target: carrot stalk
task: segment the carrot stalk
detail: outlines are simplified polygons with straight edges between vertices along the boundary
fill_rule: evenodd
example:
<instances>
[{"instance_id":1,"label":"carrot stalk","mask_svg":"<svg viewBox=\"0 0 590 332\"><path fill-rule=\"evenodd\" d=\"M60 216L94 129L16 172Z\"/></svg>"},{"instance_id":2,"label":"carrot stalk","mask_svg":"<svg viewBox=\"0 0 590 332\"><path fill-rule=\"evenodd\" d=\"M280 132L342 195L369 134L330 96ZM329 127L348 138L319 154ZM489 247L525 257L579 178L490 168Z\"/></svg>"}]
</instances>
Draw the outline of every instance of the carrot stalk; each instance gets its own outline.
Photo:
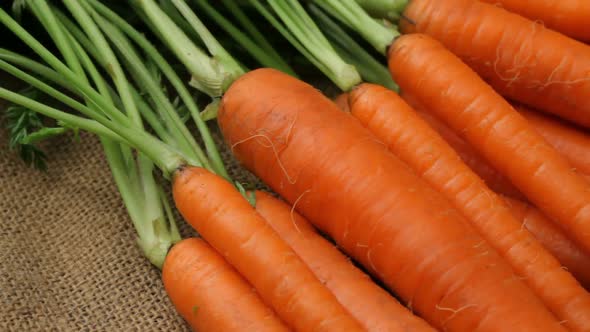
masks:
<instances>
[{"instance_id":1,"label":"carrot stalk","mask_svg":"<svg viewBox=\"0 0 590 332\"><path fill-rule=\"evenodd\" d=\"M227 53L218 45L211 46L218 52L216 56L222 56L221 60L215 61L210 58L208 54L195 45L190 39L161 9L154 0L134 0L133 2L147 18L149 22L159 33L159 37L164 39L168 46L185 66L190 72L193 77L191 83L198 89L213 97L220 96L235 79L244 72L235 63L235 62L227 57ZM194 22L193 28L199 25L199 22Z\"/></svg>"},{"instance_id":2,"label":"carrot stalk","mask_svg":"<svg viewBox=\"0 0 590 332\"><path fill-rule=\"evenodd\" d=\"M366 12L375 17L387 19L393 22L397 22L401 18L400 14L407 4L408 0L355 0Z\"/></svg>"},{"instance_id":3,"label":"carrot stalk","mask_svg":"<svg viewBox=\"0 0 590 332\"><path fill-rule=\"evenodd\" d=\"M532 21L493 5L479 1L467 0L412 0L404 11L405 20L400 21L400 29L405 33L417 32L427 34L438 40L464 61L500 93L505 96L587 127L590 126L590 101L587 97L590 93L590 81L587 76L590 71L590 50L589 46L546 28L538 22ZM563 6L563 2L555 3L555 8ZM524 5L528 6L529 1L519 1ZM570 21L567 17L562 21Z\"/></svg>"},{"instance_id":4,"label":"carrot stalk","mask_svg":"<svg viewBox=\"0 0 590 332\"><path fill-rule=\"evenodd\" d=\"M196 238L189 238L177 243L168 254L162 270L162 278L166 292L180 314L195 331L290 331L263 302L243 277L203 240Z\"/></svg>"},{"instance_id":5,"label":"carrot stalk","mask_svg":"<svg viewBox=\"0 0 590 332\"><path fill-rule=\"evenodd\" d=\"M266 67L275 68L291 75L297 77L294 71L276 52L268 43L264 37L265 36L260 35L263 41L263 45L259 45L252 40L247 34L242 32L239 28L233 25L232 22L227 19L217 11L215 7L210 4L207 0L193 0L197 5L224 30L262 65ZM241 11L238 5L231 6L231 8L239 12ZM252 25L248 31L257 31L257 29ZM244 21L245 24L250 24L249 20Z\"/></svg>"},{"instance_id":6,"label":"carrot stalk","mask_svg":"<svg viewBox=\"0 0 590 332\"><path fill-rule=\"evenodd\" d=\"M351 263L349 259L328 241L318 234L311 224L296 212L287 204L262 191L256 191L256 210L279 235L297 254L336 297L341 304L360 322L366 331L435 331L427 323L413 315L387 292L375 284L370 278Z\"/></svg>"},{"instance_id":7,"label":"carrot stalk","mask_svg":"<svg viewBox=\"0 0 590 332\"><path fill-rule=\"evenodd\" d=\"M218 174L226 178L229 178L222 161L218 150L212 138L206 125L203 120L199 115L199 110L192 96L178 75L171 66L154 46L149 42L145 36L130 25L126 21L111 10L96 0L86 0L93 6L96 11L102 15L113 25L120 29L134 42L141 48L158 67L174 88L182 101L188 109L194 122L198 129L213 169ZM154 123L149 123L152 127Z\"/></svg>"},{"instance_id":8,"label":"carrot stalk","mask_svg":"<svg viewBox=\"0 0 590 332\"><path fill-rule=\"evenodd\" d=\"M350 28L356 31L379 52L385 55L388 47L393 39L400 35L397 29L389 29L371 18L355 0L313 0L312 2L325 10L329 14L333 16Z\"/></svg>"},{"instance_id":9,"label":"carrot stalk","mask_svg":"<svg viewBox=\"0 0 590 332\"><path fill-rule=\"evenodd\" d=\"M395 93L381 86L369 84L362 84L354 89L349 95L351 114L382 141L386 144L390 151L411 167L416 173L442 194L462 213L489 244L500 254L537 294L554 314L565 322L565 326L580 329L584 326L590 326L590 315L584 314L590 311L590 295L569 272L562 269L561 263L534 238L511 213L502 199L486 186L484 182L468 167L448 144L407 104Z\"/></svg>"},{"instance_id":10,"label":"carrot stalk","mask_svg":"<svg viewBox=\"0 0 590 332\"><path fill-rule=\"evenodd\" d=\"M309 16L301 4L296 0L249 0L256 10L276 29L301 53L341 89L345 92L360 82L361 78L355 67L341 59L327 39L322 33L315 23ZM263 5L268 4L270 9Z\"/></svg>"},{"instance_id":11,"label":"carrot stalk","mask_svg":"<svg viewBox=\"0 0 590 332\"><path fill-rule=\"evenodd\" d=\"M512 271L510 267L468 224L443 196L430 187L394 156L351 116L338 110L337 106L312 87L286 75L271 69L258 69L244 75L231 86L221 101L218 119L223 134L239 160L294 206L296 210L335 240L339 246L400 296L407 305L436 328L457 331L517 330L521 331L564 330L536 296Z\"/></svg>"},{"instance_id":12,"label":"carrot stalk","mask_svg":"<svg viewBox=\"0 0 590 332\"><path fill-rule=\"evenodd\" d=\"M334 48L342 58L349 63L353 64L359 72L363 80L385 86L395 91L399 89L392 79L386 67L382 63L378 61L351 37L347 33L344 29L343 29L318 7L312 3L308 7L310 12L316 20L318 25L332 44Z\"/></svg>"}]
</instances>

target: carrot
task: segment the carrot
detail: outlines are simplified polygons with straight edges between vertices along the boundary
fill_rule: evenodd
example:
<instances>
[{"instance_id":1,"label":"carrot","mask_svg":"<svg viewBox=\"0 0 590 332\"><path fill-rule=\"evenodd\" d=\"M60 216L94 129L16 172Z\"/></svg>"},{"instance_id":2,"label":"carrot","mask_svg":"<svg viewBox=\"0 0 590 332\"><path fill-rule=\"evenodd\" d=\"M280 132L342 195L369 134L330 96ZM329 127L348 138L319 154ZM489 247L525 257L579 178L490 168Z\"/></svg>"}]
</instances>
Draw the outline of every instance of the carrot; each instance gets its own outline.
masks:
<instances>
[{"instance_id":1,"label":"carrot","mask_svg":"<svg viewBox=\"0 0 590 332\"><path fill-rule=\"evenodd\" d=\"M512 213L522 224L527 229L554 255L558 258L563 265L579 280L582 285L588 289L590 285L590 256L578 248L555 224L555 223L533 206L527 203L507 197L503 197L510 209Z\"/></svg>"},{"instance_id":2,"label":"carrot","mask_svg":"<svg viewBox=\"0 0 590 332\"><path fill-rule=\"evenodd\" d=\"M506 189L514 187L506 180L466 142L441 121L437 119L421 106L417 102L412 96L405 93L401 95L404 100L416 110L418 115L430 125L457 153L466 164L479 176L486 181L487 185L496 192L503 195L512 213L537 240L566 267L571 274L588 290L590 283L590 274L585 267L590 265L590 257L571 241L555 223L533 206L520 200L521 193L516 189L512 192ZM526 117L528 112L522 113ZM541 116L535 112L534 116ZM506 182L510 187L504 186Z\"/></svg>"},{"instance_id":3,"label":"carrot","mask_svg":"<svg viewBox=\"0 0 590 332\"><path fill-rule=\"evenodd\" d=\"M465 165L455 151L400 97L394 92L378 85L370 84L362 84L354 89L349 95L351 114L382 141L386 144L390 151L407 164L433 187L444 195L465 216L488 243L504 257L518 274L524 277L526 282L544 302L547 307L559 318L566 322L567 326L579 331L585 326L590 326L590 311L590 295L575 279L571 274L561 268L561 263L541 245L530 232L524 231L520 222L515 219L502 199L489 189L481 179Z\"/></svg>"},{"instance_id":4,"label":"carrot","mask_svg":"<svg viewBox=\"0 0 590 332\"><path fill-rule=\"evenodd\" d=\"M544 27L539 22L534 22L490 4L471 0L411 0L405 10L404 15L407 19L400 23L401 30L406 33L418 32L428 34L441 42L464 61L499 92L510 98L577 123L586 127L590 126L590 82L590 47Z\"/></svg>"},{"instance_id":5,"label":"carrot","mask_svg":"<svg viewBox=\"0 0 590 332\"><path fill-rule=\"evenodd\" d=\"M590 20L590 2L583 0L518 0L481 0L502 7L508 10L519 14L532 20L539 21L549 28L553 29L571 37L577 39L584 41L590 41L590 26L587 25Z\"/></svg>"},{"instance_id":6,"label":"carrot","mask_svg":"<svg viewBox=\"0 0 590 332\"><path fill-rule=\"evenodd\" d=\"M427 323L412 314L388 293L377 285L364 273L352 264L349 259L328 241L317 233L311 224L285 203L264 192L256 191L256 210L268 223L293 249L335 296L339 301L362 325L368 331L435 331Z\"/></svg>"},{"instance_id":7,"label":"carrot","mask_svg":"<svg viewBox=\"0 0 590 332\"><path fill-rule=\"evenodd\" d=\"M285 331L289 330L263 302L252 288L223 258L201 239L195 238L188 238L174 245L167 256L162 270L164 286L170 298L177 310L193 329L199 331Z\"/></svg>"},{"instance_id":8,"label":"carrot","mask_svg":"<svg viewBox=\"0 0 590 332\"><path fill-rule=\"evenodd\" d=\"M590 176L590 136L586 134L583 130L574 127L562 121L541 114L533 111L523 106L519 105L515 108L520 114L524 116L540 135L569 161L572 166L579 172Z\"/></svg>"},{"instance_id":9,"label":"carrot","mask_svg":"<svg viewBox=\"0 0 590 332\"><path fill-rule=\"evenodd\" d=\"M416 111L418 115L432 127L455 151L461 158L465 164L483 180L489 188L498 193L521 200L526 200L526 198L505 176L500 173L467 142L457 134L443 122L437 118L428 110L421 105L415 98L405 92L400 94L403 99Z\"/></svg>"},{"instance_id":10,"label":"carrot","mask_svg":"<svg viewBox=\"0 0 590 332\"><path fill-rule=\"evenodd\" d=\"M452 331L564 331L562 327L536 296L511 270L509 266L467 223L445 198L425 183L351 116L340 111L336 105L311 86L272 69L258 69L244 75L234 82L221 100L218 121L225 138L239 160L292 205L296 210L335 240L342 249L388 286L412 309L436 328Z\"/></svg>"},{"instance_id":11,"label":"carrot","mask_svg":"<svg viewBox=\"0 0 590 332\"><path fill-rule=\"evenodd\" d=\"M173 194L176 206L185 219L233 266L254 286L264 301L272 307L289 326L298 331L357 331L362 329L337 301L333 295L313 274L286 243L269 227L264 220L234 187L224 179L201 168L189 167L176 172L173 181Z\"/></svg>"},{"instance_id":12,"label":"carrot","mask_svg":"<svg viewBox=\"0 0 590 332\"><path fill-rule=\"evenodd\" d=\"M522 193L507 179L495 169L468 143L456 134L447 126L441 121L432 115L412 97L405 92L401 92L400 95L416 112L420 117L430 125L455 151L461 158L464 163L483 180L489 188L498 193L521 200L526 200ZM334 101L342 111L350 112L350 108L348 100L348 93L342 93L335 98Z\"/></svg>"},{"instance_id":13,"label":"carrot","mask_svg":"<svg viewBox=\"0 0 590 332\"><path fill-rule=\"evenodd\" d=\"M390 47L389 66L394 78L403 89L420 100L422 104L434 113L475 148L499 171L503 174L532 202L561 226L568 235L586 252L590 252L590 185L572 169L568 162L544 140L513 107L483 81L466 65L442 45L426 35L416 34L402 36ZM428 77L428 80L416 80L415 77Z\"/></svg>"},{"instance_id":14,"label":"carrot","mask_svg":"<svg viewBox=\"0 0 590 332\"><path fill-rule=\"evenodd\" d=\"M586 158L590 144L590 139L582 130L568 124L563 121L546 116L517 104L513 104L516 110L527 119L530 125L555 149L564 156L581 176L590 182L590 160ZM493 167L468 143L443 122L435 117L432 113L421 105L417 100L406 92L401 94L402 98L442 137L458 153L461 158L476 174L482 178L491 189L498 193L520 200L527 200L509 181Z\"/></svg>"}]
</instances>

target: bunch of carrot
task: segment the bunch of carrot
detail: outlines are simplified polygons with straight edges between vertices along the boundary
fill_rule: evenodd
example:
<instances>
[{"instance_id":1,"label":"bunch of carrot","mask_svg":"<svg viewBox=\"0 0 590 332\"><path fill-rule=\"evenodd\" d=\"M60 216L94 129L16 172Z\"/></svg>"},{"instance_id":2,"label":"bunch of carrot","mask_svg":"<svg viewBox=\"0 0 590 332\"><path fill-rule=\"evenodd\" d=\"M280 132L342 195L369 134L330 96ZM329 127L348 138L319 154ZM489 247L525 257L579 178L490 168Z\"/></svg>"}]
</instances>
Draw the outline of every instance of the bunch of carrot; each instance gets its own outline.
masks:
<instances>
[{"instance_id":1,"label":"bunch of carrot","mask_svg":"<svg viewBox=\"0 0 590 332\"><path fill-rule=\"evenodd\" d=\"M309 10L332 37L326 38L297 0L248 1L307 58L347 93L334 102L297 78L286 63L279 61L234 1L224 0L248 33L243 33L202 0L197 3L263 63L278 67L247 71L219 44L184 0L173 0L167 11L152 0L132 2L141 16L192 74L191 84L213 97L220 130L237 158L285 200L288 205L263 192L248 193L229 179L210 148L207 157L183 135L188 132L182 123L151 124L159 140L119 114L115 104L99 98L92 87L76 78L71 63L63 64L2 11L0 19L56 71L67 78L80 98L88 100L88 108L77 107L87 118L73 117L0 88L1 97L138 149L171 179L176 207L205 241L190 238L172 246L163 266L163 283L178 310L195 329L222 330L381 331L588 331L590 325L590 269L590 184L583 174L590 175L589 138L584 131L506 101L506 97L588 127L590 110L585 95L590 92L590 47L570 38L584 38L583 28L546 16L540 4L520 7L518 1L494 1L531 19L477 0L427 0L397 1L384 17L399 19L399 32L370 18L360 5L375 6L381 1L311 0ZM130 66L131 76L141 79L143 69L125 38L118 38L116 26L146 50L143 39L97 0L83 0L79 8L67 0L75 18L95 21ZM386 57L393 82L385 80L374 60L347 54L361 74L339 57L345 51L329 42L342 33L330 17L355 30ZM348 261L347 254L398 297L406 308ZM203 140L210 139L198 111L193 112ZM152 88L154 106L167 108L167 101ZM371 77L389 87L360 82L360 77ZM539 19L573 37L567 37L534 21ZM192 42L189 31L197 35L207 52ZM94 27L80 23L87 34L98 36ZM42 89L31 77L2 65ZM336 248L314 229L318 229L337 243ZM158 62L155 49L148 52ZM398 84L402 94L391 91ZM159 62L163 72L170 68Z\"/></svg>"}]
</instances>

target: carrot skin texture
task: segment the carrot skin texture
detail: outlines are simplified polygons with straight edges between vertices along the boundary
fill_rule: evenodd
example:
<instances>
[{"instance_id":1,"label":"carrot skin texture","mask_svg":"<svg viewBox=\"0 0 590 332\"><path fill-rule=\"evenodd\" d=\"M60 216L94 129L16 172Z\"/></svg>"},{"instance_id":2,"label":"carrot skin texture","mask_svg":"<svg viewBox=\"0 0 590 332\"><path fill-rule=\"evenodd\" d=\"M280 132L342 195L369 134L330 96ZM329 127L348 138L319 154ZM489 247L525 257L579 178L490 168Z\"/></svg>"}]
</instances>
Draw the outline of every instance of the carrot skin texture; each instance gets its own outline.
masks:
<instances>
[{"instance_id":1,"label":"carrot skin texture","mask_svg":"<svg viewBox=\"0 0 590 332\"><path fill-rule=\"evenodd\" d=\"M490 4L471 0L411 0L403 13L408 19L403 21L400 27L404 33L425 33L440 41L449 49L463 60L500 93L509 98L559 116L586 127L590 127L590 83L590 50L589 46L546 28L540 24Z\"/></svg>"},{"instance_id":2,"label":"carrot skin texture","mask_svg":"<svg viewBox=\"0 0 590 332\"><path fill-rule=\"evenodd\" d=\"M583 41L590 41L590 25L587 24L590 22L590 2L583 0L481 0L489 3L500 6L512 12L517 13L532 20L541 22L547 27L560 32L573 38Z\"/></svg>"},{"instance_id":3,"label":"carrot skin texture","mask_svg":"<svg viewBox=\"0 0 590 332\"><path fill-rule=\"evenodd\" d=\"M389 68L396 82L406 91L420 100L423 104L427 108L479 151L493 167L506 176L528 199L559 224L566 233L586 252L590 254L590 184L572 169L567 160L551 147L510 104L477 76L470 68L438 42L425 35L415 34L401 36L390 48L389 59ZM428 77L428 80L416 80L415 77Z\"/></svg>"},{"instance_id":4,"label":"carrot skin texture","mask_svg":"<svg viewBox=\"0 0 590 332\"><path fill-rule=\"evenodd\" d=\"M590 256L582 251L556 226L554 222L533 206L527 203L508 197L503 197L510 209L512 213L523 225L529 231L550 251L557 257L560 261L580 282L586 289L590 289Z\"/></svg>"},{"instance_id":5,"label":"carrot skin texture","mask_svg":"<svg viewBox=\"0 0 590 332\"><path fill-rule=\"evenodd\" d=\"M456 151L466 165L474 171L487 185L491 189L497 193L522 200L526 200L526 198L505 176L501 174L484 159L471 145L458 135L442 121L434 116L431 112L419 103L416 99L403 91L400 95L417 113L426 122Z\"/></svg>"},{"instance_id":6,"label":"carrot skin texture","mask_svg":"<svg viewBox=\"0 0 590 332\"><path fill-rule=\"evenodd\" d=\"M590 176L590 136L586 133L564 122L539 113L519 105L515 108L520 114L524 116L540 135L569 161L572 166L579 172Z\"/></svg>"},{"instance_id":7,"label":"carrot skin texture","mask_svg":"<svg viewBox=\"0 0 590 332\"><path fill-rule=\"evenodd\" d=\"M497 193L521 200L526 200L526 198L513 184L489 164L474 148L440 120L435 117L414 98L407 93L403 91L399 94L417 113L426 122L453 148L467 166L477 174L486 184L491 189ZM348 93L341 93L334 101L342 111L350 113L350 108L348 100Z\"/></svg>"},{"instance_id":8,"label":"carrot skin texture","mask_svg":"<svg viewBox=\"0 0 590 332\"><path fill-rule=\"evenodd\" d=\"M386 144L390 151L407 164L433 187L444 195L463 214L490 245L505 258L519 275L524 277L526 282L558 318L566 322L565 327L571 326L581 328L590 326L590 295L571 274L563 269L561 263L534 238L512 214L501 197L495 194L461 159L437 132L433 129L395 92L374 84L360 84L349 95L351 114L382 141Z\"/></svg>"},{"instance_id":9,"label":"carrot skin texture","mask_svg":"<svg viewBox=\"0 0 590 332\"><path fill-rule=\"evenodd\" d=\"M363 265L402 298L407 305L436 328L452 331L566 331L521 280L515 276L506 262L498 256L445 199L414 174L408 167L387 151L386 147L349 115L339 110L336 105L311 86L272 69L258 69L244 75L234 82L221 101L218 120L224 136L238 159L276 191L317 227L331 236L341 248Z\"/></svg>"},{"instance_id":10,"label":"carrot skin texture","mask_svg":"<svg viewBox=\"0 0 590 332\"><path fill-rule=\"evenodd\" d=\"M290 327L297 331L361 331L359 324L349 315L332 294L313 274L288 245L268 226L264 220L234 187L224 179L202 168L194 167L187 167L175 172L173 183L173 196L178 209L188 223L247 280L253 285L262 299L273 308L279 317Z\"/></svg>"},{"instance_id":11,"label":"carrot skin texture","mask_svg":"<svg viewBox=\"0 0 590 332\"><path fill-rule=\"evenodd\" d=\"M189 238L183 240L172 247L166 258L162 271L162 277L165 288L172 302L180 314L189 324L194 331L242 331L246 330L255 331L290 331L270 308L265 305L249 283L236 271L212 248L202 240L197 238Z\"/></svg>"},{"instance_id":12,"label":"carrot skin texture","mask_svg":"<svg viewBox=\"0 0 590 332\"><path fill-rule=\"evenodd\" d=\"M267 193L256 191L256 210L271 226L294 250L342 304L361 324L366 331L373 332L432 331L436 331L424 321L413 314L350 262L350 260L328 241L318 234L311 224L285 203Z\"/></svg>"}]
</instances>

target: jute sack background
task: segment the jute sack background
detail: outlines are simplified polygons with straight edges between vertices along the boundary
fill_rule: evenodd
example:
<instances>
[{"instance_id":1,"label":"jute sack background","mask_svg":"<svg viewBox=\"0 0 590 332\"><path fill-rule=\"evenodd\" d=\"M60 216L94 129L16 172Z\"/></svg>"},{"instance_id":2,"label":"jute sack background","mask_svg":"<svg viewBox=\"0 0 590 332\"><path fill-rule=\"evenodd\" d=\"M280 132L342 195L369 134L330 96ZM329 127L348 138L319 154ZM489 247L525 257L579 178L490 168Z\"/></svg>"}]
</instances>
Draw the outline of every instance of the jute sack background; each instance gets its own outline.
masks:
<instances>
[{"instance_id":1,"label":"jute sack background","mask_svg":"<svg viewBox=\"0 0 590 332\"><path fill-rule=\"evenodd\" d=\"M82 133L80 142L73 142L71 136L56 138L43 146L49 157L47 173L27 168L15 153L8 150L5 126L0 120L0 227L0 331L190 331L168 299L160 279L160 272L143 257L135 242L135 233L113 182L98 139L90 134ZM234 178L251 183L257 180L238 166L225 149L223 155ZM179 216L178 221L184 236L195 235ZM5 105L0 99L0 118ZM222 141L217 133L216 141Z\"/></svg>"}]
</instances>

